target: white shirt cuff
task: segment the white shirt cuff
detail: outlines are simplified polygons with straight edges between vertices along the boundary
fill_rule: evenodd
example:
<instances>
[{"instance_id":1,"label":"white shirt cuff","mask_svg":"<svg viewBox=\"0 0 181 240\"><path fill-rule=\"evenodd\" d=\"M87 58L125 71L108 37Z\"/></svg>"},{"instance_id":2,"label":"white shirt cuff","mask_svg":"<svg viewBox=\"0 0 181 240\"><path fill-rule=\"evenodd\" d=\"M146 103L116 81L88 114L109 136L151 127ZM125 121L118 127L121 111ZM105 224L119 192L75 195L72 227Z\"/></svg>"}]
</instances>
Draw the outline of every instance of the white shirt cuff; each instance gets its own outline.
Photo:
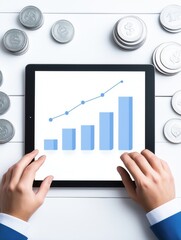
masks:
<instances>
[{"instance_id":1,"label":"white shirt cuff","mask_svg":"<svg viewBox=\"0 0 181 240\"><path fill-rule=\"evenodd\" d=\"M26 222L18 218L8 215L9 214L0 213L0 223L16 231L25 236L29 235L28 234L29 223Z\"/></svg>"},{"instance_id":2,"label":"white shirt cuff","mask_svg":"<svg viewBox=\"0 0 181 240\"><path fill-rule=\"evenodd\" d=\"M176 198L172 200L154 209L146 214L146 216L151 226L173 215L181 211L181 207L177 199Z\"/></svg>"}]
</instances>

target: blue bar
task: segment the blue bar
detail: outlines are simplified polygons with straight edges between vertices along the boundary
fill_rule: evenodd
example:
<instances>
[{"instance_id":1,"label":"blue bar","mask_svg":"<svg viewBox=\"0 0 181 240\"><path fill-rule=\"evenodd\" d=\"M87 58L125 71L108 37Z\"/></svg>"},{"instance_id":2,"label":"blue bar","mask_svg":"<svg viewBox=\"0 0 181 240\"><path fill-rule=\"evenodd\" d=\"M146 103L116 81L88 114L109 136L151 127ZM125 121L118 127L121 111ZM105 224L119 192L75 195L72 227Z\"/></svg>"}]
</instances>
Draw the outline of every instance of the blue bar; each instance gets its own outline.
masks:
<instances>
[{"instance_id":1,"label":"blue bar","mask_svg":"<svg viewBox=\"0 0 181 240\"><path fill-rule=\"evenodd\" d=\"M119 109L118 110L118 135L119 139L118 143L119 147L119 150L131 150L133 146L133 98L131 97L119 97L118 100Z\"/></svg>"},{"instance_id":2,"label":"blue bar","mask_svg":"<svg viewBox=\"0 0 181 240\"><path fill-rule=\"evenodd\" d=\"M99 133L99 146L100 150L112 150L113 148L113 112L103 112L99 113L99 128L100 126Z\"/></svg>"},{"instance_id":3,"label":"blue bar","mask_svg":"<svg viewBox=\"0 0 181 240\"><path fill-rule=\"evenodd\" d=\"M56 139L45 139L44 142L44 150L58 150L58 140Z\"/></svg>"},{"instance_id":4,"label":"blue bar","mask_svg":"<svg viewBox=\"0 0 181 240\"><path fill-rule=\"evenodd\" d=\"M82 125L81 128L81 150L93 150L94 148L94 126L92 125Z\"/></svg>"},{"instance_id":5,"label":"blue bar","mask_svg":"<svg viewBox=\"0 0 181 240\"><path fill-rule=\"evenodd\" d=\"M76 146L76 129L70 129L72 128L68 129L68 128L66 129L62 129L62 150L75 150Z\"/></svg>"}]
</instances>

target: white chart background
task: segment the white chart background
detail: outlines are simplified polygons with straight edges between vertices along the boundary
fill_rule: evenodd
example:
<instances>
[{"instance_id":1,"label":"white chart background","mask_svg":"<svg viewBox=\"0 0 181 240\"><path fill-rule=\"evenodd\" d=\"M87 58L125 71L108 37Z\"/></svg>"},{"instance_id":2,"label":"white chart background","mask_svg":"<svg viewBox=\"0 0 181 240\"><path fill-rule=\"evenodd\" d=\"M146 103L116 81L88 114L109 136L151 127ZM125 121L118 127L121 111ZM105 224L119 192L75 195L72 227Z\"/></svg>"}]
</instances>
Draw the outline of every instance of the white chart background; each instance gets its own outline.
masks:
<instances>
[{"instance_id":1,"label":"white chart background","mask_svg":"<svg viewBox=\"0 0 181 240\"><path fill-rule=\"evenodd\" d=\"M115 168L120 164L119 156L124 152L118 150L118 97L123 96L133 97L133 147L132 151L141 151L145 146L145 72L88 72L77 72L73 71L69 72L55 72L41 71L35 73L35 148L41 149L39 151L47 156L47 160L44 165L37 173L36 179L44 179L47 175L52 174L56 180L120 180L120 177ZM113 135L114 148L110 151L99 151L99 112L114 112L114 126ZM95 150L91 151L82 151L80 146L81 140L81 125L95 125ZM61 137L63 128L76 128L76 149L72 151L62 151L62 141ZM101 95L101 93L105 92L113 86L116 86L104 95L105 96L86 103L75 109L67 115L56 118L50 123L49 119L50 118L63 114L82 102ZM58 139L58 150L52 151L44 151L44 139ZM118 84L121 80L123 83Z\"/></svg>"}]
</instances>

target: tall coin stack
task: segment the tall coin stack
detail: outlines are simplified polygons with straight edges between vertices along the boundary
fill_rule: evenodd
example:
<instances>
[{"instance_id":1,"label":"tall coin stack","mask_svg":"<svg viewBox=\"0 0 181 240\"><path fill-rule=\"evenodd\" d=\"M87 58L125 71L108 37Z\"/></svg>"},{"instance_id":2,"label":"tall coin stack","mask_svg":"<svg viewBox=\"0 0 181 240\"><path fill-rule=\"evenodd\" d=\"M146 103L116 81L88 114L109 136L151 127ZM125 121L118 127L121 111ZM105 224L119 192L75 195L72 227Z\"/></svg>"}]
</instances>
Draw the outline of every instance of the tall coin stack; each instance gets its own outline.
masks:
<instances>
[{"instance_id":1,"label":"tall coin stack","mask_svg":"<svg viewBox=\"0 0 181 240\"><path fill-rule=\"evenodd\" d=\"M160 14L160 23L163 28L167 31L171 33L177 33L181 31L181 6L177 5L169 5L163 9Z\"/></svg>"},{"instance_id":2,"label":"tall coin stack","mask_svg":"<svg viewBox=\"0 0 181 240\"><path fill-rule=\"evenodd\" d=\"M146 39L147 33L147 29L145 24L141 18L134 16L126 16L117 21L113 29L113 38L117 45L124 49L129 50L134 50L142 46L144 43Z\"/></svg>"},{"instance_id":3,"label":"tall coin stack","mask_svg":"<svg viewBox=\"0 0 181 240\"><path fill-rule=\"evenodd\" d=\"M44 21L43 15L40 9L34 6L25 6L27 7L23 8L19 14L19 20L22 25L30 30L35 30L39 28L43 25Z\"/></svg>"},{"instance_id":4,"label":"tall coin stack","mask_svg":"<svg viewBox=\"0 0 181 240\"><path fill-rule=\"evenodd\" d=\"M173 75L180 72L181 70L181 44L174 42L166 42L168 43L163 43L158 46L154 51L152 57L153 63L157 70L161 73L165 75Z\"/></svg>"},{"instance_id":5,"label":"tall coin stack","mask_svg":"<svg viewBox=\"0 0 181 240\"><path fill-rule=\"evenodd\" d=\"M6 50L12 53L12 54L19 55L23 54L27 51L29 43L27 34L23 31L18 29L10 29L4 34L3 39L3 44Z\"/></svg>"}]
</instances>

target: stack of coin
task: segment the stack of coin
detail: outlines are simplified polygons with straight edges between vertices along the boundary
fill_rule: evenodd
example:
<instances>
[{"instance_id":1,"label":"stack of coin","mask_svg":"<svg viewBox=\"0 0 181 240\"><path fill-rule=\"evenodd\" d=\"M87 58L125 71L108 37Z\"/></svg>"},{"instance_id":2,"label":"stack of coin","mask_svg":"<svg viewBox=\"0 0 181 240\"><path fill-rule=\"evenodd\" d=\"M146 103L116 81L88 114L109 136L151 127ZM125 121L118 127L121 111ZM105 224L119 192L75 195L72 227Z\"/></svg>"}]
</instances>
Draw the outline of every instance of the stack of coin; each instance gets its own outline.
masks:
<instances>
[{"instance_id":1,"label":"stack of coin","mask_svg":"<svg viewBox=\"0 0 181 240\"><path fill-rule=\"evenodd\" d=\"M167 31L171 33L176 33L181 31L181 6L177 5L169 5L163 9L160 14L160 22L162 27Z\"/></svg>"},{"instance_id":2,"label":"stack of coin","mask_svg":"<svg viewBox=\"0 0 181 240\"><path fill-rule=\"evenodd\" d=\"M27 28L31 30L35 30L39 28L43 25L44 20L42 12L37 7L33 6L28 6L24 8L23 8L19 14L19 20L22 25Z\"/></svg>"},{"instance_id":3,"label":"stack of coin","mask_svg":"<svg viewBox=\"0 0 181 240\"><path fill-rule=\"evenodd\" d=\"M152 57L153 63L158 71L163 74L166 75L173 75L180 72L181 70L181 44L174 42L166 42L168 43L163 43L158 46L154 51Z\"/></svg>"},{"instance_id":4,"label":"stack of coin","mask_svg":"<svg viewBox=\"0 0 181 240\"><path fill-rule=\"evenodd\" d=\"M177 114L181 115L181 90L179 91L178 91L172 96L172 100L171 101L172 107L176 113L179 113Z\"/></svg>"},{"instance_id":5,"label":"stack of coin","mask_svg":"<svg viewBox=\"0 0 181 240\"><path fill-rule=\"evenodd\" d=\"M2 85L3 81L3 76L1 70L0 71L0 87Z\"/></svg>"},{"instance_id":6,"label":"stack of coin","mask_svg":"<svg viewBox=\"0 0 181 240\"><path fill-rule=\"evenodd\" d=\"M181 119L180 119L174 118L176 119L172 119L168 120L164 126L164 130L163 128L165 138L169 141L173 143L181 143Z\"/></svg>"},{"instance_id":7,"label":"stack of coin","mask_svg":"<svg viewBox=\"0 0 181 240\"><path fill-rule=\"evenodd\" d=\"M7 50L13 54L18 55L24 54L27 51L29 43L28 38L25 32L21 30L17 29L10 29L4 34L3 39L3 44L6 50Z\"/></svg>"},{"instance_id":8,"label":"stack of coin","mask_svg":"<svg viewBox=\"0 0 181 240\"><path fill-rule=\"evenodd\" d=\"M66 20L60 20L56 22L55 22L53 26L52 25L51 33L53 37L57 42L62 43L67 43L71 41L73 39L74 35L74 29L73 24Z\"/></svg>"},{"instance_id":9,"label":"stack of coin","mask_svg":"<svg viewBox=\"0 0 181 240\"><path fill-rule=\"evenodd\" d=\"M145 23L139 17L133 16L126 16L117 21L113 29L113 38L118 45L119 46L124 49L129 50L133 50L138 48L142 46L144 43L146 39L147 33L147 29Z\"/></svg>"},{"instance_id":10,"label":"stack of coin","mask_svg":"<svg viewBox=\"0 0 181 240\"><path fill-rule=\"evenodd\" d=\"M0 119L0 144L3 144L8 142L14 137L15 131L13 126L12 123L5 119Z\"/></svg>"},{"instance_id":11,"label":"stack of coin","mask_svg":"<svg viewBox=\"0 0 181 240\"><path fill-rule=\"evenodd\" d=\"M10 104L10 100L8 96L8 95L3 92L0 91L0 115L4 114L9 108Z\"/></svg>"}]
</instances>

